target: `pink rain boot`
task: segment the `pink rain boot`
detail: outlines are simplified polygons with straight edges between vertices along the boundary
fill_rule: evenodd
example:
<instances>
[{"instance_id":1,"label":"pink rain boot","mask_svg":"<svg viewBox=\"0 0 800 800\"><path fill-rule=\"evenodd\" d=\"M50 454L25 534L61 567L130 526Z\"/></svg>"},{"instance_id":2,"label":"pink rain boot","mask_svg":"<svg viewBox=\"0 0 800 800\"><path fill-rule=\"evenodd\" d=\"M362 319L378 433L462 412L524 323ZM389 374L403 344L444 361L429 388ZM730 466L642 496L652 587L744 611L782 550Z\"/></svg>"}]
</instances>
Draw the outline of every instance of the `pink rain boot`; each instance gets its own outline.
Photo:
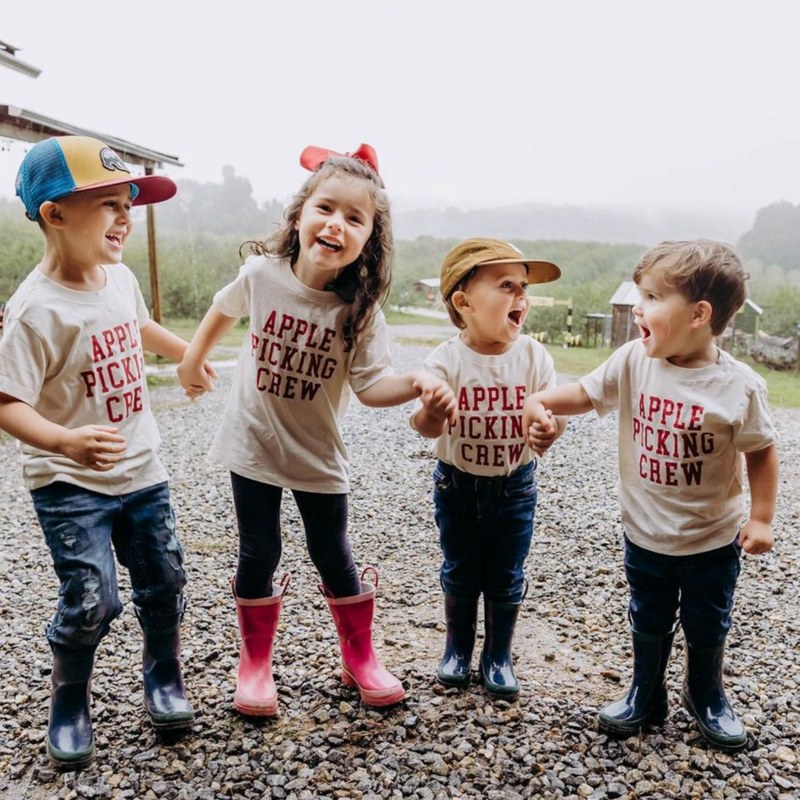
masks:
<instances>
[{"instance_id":1,"label":"pink rain boot","mask_svg":"<svg viewBox=\"0 0 800 800\"><path fill-rule=\"evenodd\" d=\"M237 596L235 590L235 577L230 580L236 602L239 627L242 641L234 704L236 709L242 714L252 716L273 716L278 713L277 692L272 673L272 652L282 600L292 576L286 573L278 586L273 588L273 595L267 598L243 599Z\"/></svg>"},{"instance_id":2,"label":"pink rain boot","mask_svg":"<svg viewBox=\"0 0 800 800\"><path fill-rule=\"evenodd\" d=\"M396 704L404 698L405 691L399 680L386 670L380 662L373 648L371 631L374 608L374 601L379 579L378 571L374 567L366 566L361 575L361 594L349 597L335 598L327 588L319 586L328 604L337 629L342 657L342 679L345 684L358 687L363 702L367 705L379 707ZM374 584L364 582L365 575L370 571L374 574Z\"/></svg>"}]
</instances>

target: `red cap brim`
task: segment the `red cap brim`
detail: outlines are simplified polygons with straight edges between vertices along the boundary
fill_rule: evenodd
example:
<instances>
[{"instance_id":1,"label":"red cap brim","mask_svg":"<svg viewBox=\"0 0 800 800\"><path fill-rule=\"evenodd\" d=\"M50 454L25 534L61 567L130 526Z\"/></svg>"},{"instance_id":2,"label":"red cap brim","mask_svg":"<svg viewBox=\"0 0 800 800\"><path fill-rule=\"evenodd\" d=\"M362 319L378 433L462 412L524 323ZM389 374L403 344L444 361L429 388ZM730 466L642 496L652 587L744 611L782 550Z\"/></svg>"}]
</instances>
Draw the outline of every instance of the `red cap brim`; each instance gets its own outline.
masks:
<instances>
[{"instance_id":1,"label":"red cap brim","mask_svg":"<svg viewBox=\"0 0 800 800\"><path fill-rule=\"evenodd\" d=\"M157 175L151 175L138 177L120 178L75 189L74 192L81 192L106 187L127 184L135 184L139 191L132 204L133 206L153 204L165 201L173 197L177 191L177 185L168 177Z\"/></svg>"}]
</instances>

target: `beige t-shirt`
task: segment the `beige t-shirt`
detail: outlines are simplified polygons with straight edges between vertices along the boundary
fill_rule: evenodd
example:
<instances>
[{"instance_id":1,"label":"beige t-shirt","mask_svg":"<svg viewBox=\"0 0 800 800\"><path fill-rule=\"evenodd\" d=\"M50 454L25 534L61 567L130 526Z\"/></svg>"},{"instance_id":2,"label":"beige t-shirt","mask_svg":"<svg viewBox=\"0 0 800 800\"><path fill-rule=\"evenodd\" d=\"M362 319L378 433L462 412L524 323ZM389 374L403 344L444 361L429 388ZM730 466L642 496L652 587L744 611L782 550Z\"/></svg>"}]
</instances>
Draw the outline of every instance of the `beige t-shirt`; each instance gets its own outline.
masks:
<instances>
[{"instance_id":1,"label":"beige t-shirt","mask_svg":"<svg viewBox=\"0 0 800 800\"><path fill-rule=\"evenodd\" d=\"M619 409L619 494L623 527L633 544L668 555L689 555L722 547L734 540L744 512L742 453L759 451L775 443L777 437L770 416L765 382L748 367L721 350L716 363L699 369L678 368L664 359L647 358L641 340L635 340L618 349L606 362L580 381L600 416Z\"/></svg>"},{"instance_id":2,"label":"beige t-shirt","mask_svg":"<svg viewBox=\"0 0 800 800\"><path fill-rule=\"evenodd\" d=\"M348 492L348 454L338 426L349 404L351 391L358 393L386 376L393 374L385 318L378 310L352 351L345 353L341 330L349 308L335 293L308 288L295 276L286 260L253 255L241 268L237 279L216 294L212 307L230 317L250 316L250 329L243 343L228 404L211 450L211 457L238 475L285 488L327 494Z\"/></svg>"},{"instance_id":3,"label":"beige t-shirt","mask_svg":"<svg viewBox=\"0 0 800 800\"><path fill-rule=\"evenodd\" d=\"M24 479L29 489L36 489L58 480L107 495L119 495L147 488L167 480L167 474L155 453L161 440L150 407L145 376L140 330L150 319L135 276L124 264L105 266L106 287L93 293L69 289L45 276L37 267L27 277L9 301L5 317L5 329L0 344L0 391L28 404L48 420L72 429L91 424L117 427L126 440L125 458L108 471L96 472L69 459L20 443Z\"/></svg>"},{"instance_id":4,"label":"beige t-shirt","mask_svg":"<svg viewBox=\"0 0 800 800\"><path fill-rule=\"evenodd\" d=\"M503 355L483 355L471 349L457 336L439 345L425 360L425 367L453 387L458 401L458 418L455 425L448 425L444 433L435 442L435 450L439 459L467 473L483 476L508 475L533 460L536 455L525 443L522 425L522 409L527 395L555 384L556 375L552 358L542 344L524 334ZM422 404L417 400L411 418L420 410Z\"/></svg>"}]
</instances>

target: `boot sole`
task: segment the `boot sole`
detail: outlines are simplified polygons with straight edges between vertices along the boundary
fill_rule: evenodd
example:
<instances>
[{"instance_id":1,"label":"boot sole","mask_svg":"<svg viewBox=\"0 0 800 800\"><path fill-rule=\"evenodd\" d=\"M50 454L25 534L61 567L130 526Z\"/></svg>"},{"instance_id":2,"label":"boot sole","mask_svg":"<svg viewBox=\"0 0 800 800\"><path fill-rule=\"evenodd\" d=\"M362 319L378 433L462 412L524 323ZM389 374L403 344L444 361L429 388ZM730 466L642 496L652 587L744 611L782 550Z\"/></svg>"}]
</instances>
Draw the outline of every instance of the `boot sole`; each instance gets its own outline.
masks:
<instances>
[{"instance_id":1,"label":"boot sole","mask_svg":"<svg viewBox=\"0 0 800 800\"><path fill-rule=\"evenodd\" d=\"M743 749L747 743L747 734L745 730L744 739L738 740L720 741L715 734L711 733L701 720L695 709L691 700L684 692L681 692L681 702L683 706L696 723L704 739L717 749L728 752L733 752Z\"/></svg>"},{"instance_id":2,"label":"boot sole","mask_svg":"<svg viewBox=\"0 0 800 800\"><path fill-rule=\"evenodd\" d=\"M510 702L515 700L520 696L521 687L519 686L510 691L507 687L501 687L487 680L482 664L479 664L479 673L483 687L487 693L498 699L503 699Z\"/></svg>"},{"instance_id":3,"label":"boot sole","mask_svg":"<svg viewBox=\"0 0 800 800\"><path fill-rule=\"evenodd\" d=\"M471 679L469 675L462 679L457 679L448 677L444 677L440 674L438 672L436 677L439 684L449 688L456 688L463 689L468 687Z\"/></svg>"},{"instance_id":4,"label":"boot sole","mask_svg":"<svg viewBox=\"0 0 800 800\"><path fill-rule=\"evenodd\" d=\"M147 705L146 699L143 696L143 708L152 726L157 732L168 731L176 731L188 729L194 724L195 718L193 711L190 716L186 716L175 718L165 718L161 719L153 715Z\"/></svg>"},{"instance_id":5,"label":"boot sole","mask_svg":"<svg viewBox=\"0 0 800 800\"><path fill-rule=\"evenodd\" d=\"M95 749L93 744L89 753L80 757L71 759L63 759L58 757L51 746L48 739L47 746L47 754L49 763L53 766L60 772L78 771L83 769L90 765L95 759Z\"/></svg>"},{"instance_id":6,"label":"boot sole","mask_svg":"<svg viewBox=\"0 0 800 800\"><path fill-rule=\"evenodd\" d=\"M366 705L374 707L383 707L398 704L405 696L405 691L401 684L398 689L380 690L368 690L361 687L356 680L354 676L345 670L342 670L342 681L347 685L357 688L361 696L362 702Z\"/></svg>"},{"instance_id":7,"label":"boot sole","mask_svg":"<svg viewBox=\"0 0 800 800\"><path fill-rule=\"evenodd\" d=\"M249 703L241 699L235 695L234 700L234 705L238 713L246 716L263 717L271 717L278 715L278 702L276 697L274 701L270 701L266 703Z\"/></svg>"}]
</instances>

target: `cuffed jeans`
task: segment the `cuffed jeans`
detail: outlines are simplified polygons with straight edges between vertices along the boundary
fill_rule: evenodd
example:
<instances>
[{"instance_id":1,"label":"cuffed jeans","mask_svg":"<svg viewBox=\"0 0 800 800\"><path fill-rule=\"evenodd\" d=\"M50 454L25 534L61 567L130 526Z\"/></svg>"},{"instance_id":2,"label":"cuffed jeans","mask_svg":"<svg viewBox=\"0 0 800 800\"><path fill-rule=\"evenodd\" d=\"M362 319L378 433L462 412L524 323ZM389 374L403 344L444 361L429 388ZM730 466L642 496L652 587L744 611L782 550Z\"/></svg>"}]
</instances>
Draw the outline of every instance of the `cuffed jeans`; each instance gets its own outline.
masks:
<instances>
[{"instance_id":1,"label":"cuffed jeans","mask_svg":"<svg viewBox=\"0 0 800 800\"><path fill-rule=\"evenodd\" d=\"M434 472L434 490L435 518L440 534L440 542L444 558L441 570L441 583L446 594L473 598L482 592L489 600L519 603L524 595L524 563L530 547L537 496L535 476L535 462L531 462L507 476L487 477L471 475L439 460Z\"/></svg>"},{"instance_id":2,"label":"cuffed jeans","mask_svg":"<svg viewBox=\"0 0 800 800\"><path fill-rule=\"evenodd\" d=\"M111 623L121 612L114 552L120 564L129 570L132 587L132 598L142 624L154 628L170 628L179 622L184 606L183 591L186 581L183 563L183 552L175 530L175 520L167 482L125 495L108 496L58 481L32 491L32 498L60 583L57 611L46 633L51 644L71 647L97 645L107 633Z\"/></svg>"},{"instance_id":3,"label":"cuffed jeans","mask_svg":"<svg viewBox=\"0 0 800 800\"><path fill-rule=\"evenodd\" d=\"M730 544L707 552L682 556L666 555L647 550L630 542L625 536L625 570L630 589L629 614L633 630L638 633L660 636L672 631L679 614L687 642L696 648L719 647L724 643L731 625L735 585L740 572L740 547L737 536Z\"/></svg>"}]
</instances>

